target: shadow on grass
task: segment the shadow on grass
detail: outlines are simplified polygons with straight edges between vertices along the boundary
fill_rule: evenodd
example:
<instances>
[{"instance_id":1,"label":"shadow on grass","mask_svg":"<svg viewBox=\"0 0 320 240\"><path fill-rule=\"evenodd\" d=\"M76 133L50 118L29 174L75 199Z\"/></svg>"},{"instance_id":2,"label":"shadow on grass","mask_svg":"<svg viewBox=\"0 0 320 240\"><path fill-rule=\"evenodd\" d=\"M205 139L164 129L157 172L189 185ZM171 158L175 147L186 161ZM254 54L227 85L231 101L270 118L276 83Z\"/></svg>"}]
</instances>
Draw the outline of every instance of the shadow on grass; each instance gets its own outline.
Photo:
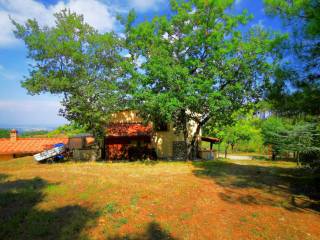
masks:
<instances>
[{"instance_id":1,"label":"shadow on grass","mask_svg":"<svg viewBox=\"0 0 320 240\"><path fill-rule=\"evenodd\" d=\"M170 233L169 233L161 228L161 226L156 222L151 222L147 227L145 233L133 236L128 235L124 236L117 236L109 238L106 239L110 240L176 240L176 238L173 238Z\"/></svg>"},{"instance_id":2,"label":"shadow on grass","mask_svg":"<svg viewBox=\"0 0 320 240\"><path fill-rule=\"evenodd\" d=\"M42 201L44 197L44 195L41 190L49 184L44 180L39 178L11 181L3 181L4 177L0 175L1 182L0 185L0 239L12 239L16 240L29 239L77 239L86 237L80 232L92 221L94 221L96 214L83 207L76 205L67 206L50 211L41 210L35 206Z\"/></svg>"},{"instance_id":3,"label":"shadow on grass","mask_svg":"<svg viewBox=\"0 0 320 240\"><path fill-rule=\"evenodd\" d=\"M284 168L277 166L266 166L246 165L223 161L211 161L209 162L200 162L192 163L198 168L193 172L196 176L201 177L212 178L218 184L226 188L224 193L220 193L221 199L232 203L253 204L257 204L283 207L290 210L299 210L299 208L308 208L320 212L320 186L319 184L320 176L312 175L304 170L296 168ZM238 189L254 188L270 194L268 195L258 195L244 194L243 191L237 191Z\"/></svg>"},{"instance_id":4,"label":"shadow on grass","mask_svg":"<svg viewBox=\"0 0 320 240\"><path fill-rule=\"evenodd\" d=\"M287 157L277 157L276 160L273 160L271 157L267 156L252 156L252 159L255 160L260 160L274 162L278 161L291 162L295 162L297 161L293 158Z\"/></svg>"}]
</instances>

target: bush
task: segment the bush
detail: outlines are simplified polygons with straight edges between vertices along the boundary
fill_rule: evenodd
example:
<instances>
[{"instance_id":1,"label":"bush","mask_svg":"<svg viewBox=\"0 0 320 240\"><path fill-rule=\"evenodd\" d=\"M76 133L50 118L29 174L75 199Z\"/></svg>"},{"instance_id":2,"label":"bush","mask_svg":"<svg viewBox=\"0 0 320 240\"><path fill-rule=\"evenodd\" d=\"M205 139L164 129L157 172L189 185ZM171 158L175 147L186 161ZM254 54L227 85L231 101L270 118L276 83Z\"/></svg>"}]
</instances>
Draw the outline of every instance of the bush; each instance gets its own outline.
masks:
<instances>
[{"instance_id":1,"label":"bush","mask_svg":"<svg viewBox=\"0 0 320 240\"><path fill-rule=\"evenodd\" d=\"M320 169L320 152L310 152L306 153L301 153L299 157L300 164L306 167L312 168L315 171L319 171Z\"/></svg>"}]
</instances>

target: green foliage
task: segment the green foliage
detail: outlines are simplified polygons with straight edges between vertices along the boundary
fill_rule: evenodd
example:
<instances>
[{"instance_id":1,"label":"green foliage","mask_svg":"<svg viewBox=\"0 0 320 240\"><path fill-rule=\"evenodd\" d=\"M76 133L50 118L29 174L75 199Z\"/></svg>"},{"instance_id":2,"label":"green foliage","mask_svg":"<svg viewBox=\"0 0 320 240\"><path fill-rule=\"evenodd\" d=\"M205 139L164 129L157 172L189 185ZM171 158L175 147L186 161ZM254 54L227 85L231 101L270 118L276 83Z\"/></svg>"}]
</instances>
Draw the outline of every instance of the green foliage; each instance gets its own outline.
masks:
<instances>
[{"instance_id":1,"label":"green foliage","mask_svg":"<svg viewBox=\"0 0 320 240\"><path fill-rule=\"evenodd\" d=\"M319 72L320 64L320 2L316 0L264 0L267 12L272 15L280 16L284 21L285 25L289 27L292 33L291 38L287 42L285 46L279 50L285 57L276 72L275 82L271 85L270 89L269 98L272 102L276 110L286 115L291 116L299 114L307 114L319 116L320 112L319 104L320 98L320 76Z\"/></svg>"},{"instance_id":2,"label":"green foliage","mask_svg":"<svg viewBox=\"0 0 320 240\"><path fill-rule=\"evenodd\" d=\"M177 130L184 133L185 140L189 148L188 156L192 155L191 149L195 148L195 143L201 128L210 122L217 125L230 124L232 115L241 108L246 109L250 108L253 102L258 100L262 95L264 83L269 80L275 59L274 48L284 38L276 34L269 33L258 27L251 28L248 32L244 33L239 30L240 25L246 25L252 17L245 12L238 15L232 15L228 12L234 1L206 1L194 0L189 2L171 1L171 9L170 18L165 16L157 17L134 26L131 12L126 28L126 46L129 50L130 56L127 61L131 64L132 74L130 83L133 90L133 97L135 105L146 119L154 120L163 119L173 122ZM194 134L190 134L187 130L187 123L194 120L197 128Z\"/></svg>"},{"instance_id":3,"label":"green foliage","mask_svg":"<svg viewBox=\"0 0 320 240\"><path fill-rule=\"evenodd\" d=\"M8 138L10 135L10 130L8 129L0 129L0 138Z\"/></svg>"},{"instance_id":4,"label":"green foliage","mask_svg":"<svg viewBox=\"0 0 320 240\"><path fill-rule=\"evenodd\" d=\"M14 21L16 37L24 41L28 50L28 57L34 61L30 68L29 74L21 85L26 88L30 94L37 94L45 92L63 95L62 103L63 107L60 111L60 114L69 120L87 128L100 140L104 134L104 127L107 121L109 114L119 108L119 102L122 95L119 86L120 85L119 78L121 74L121 64L122 58L119 52L121 43L118 37L113 33L105 33L101 34L84 22L83 18L84 17L63 9L60 13L55 14L56 24L54 27L40 27L36 20L28 20L25 25L21 25Z\"/></svg>"},{"instance_id":5,"label":"green foliage","mask_svg":"<svg viewBox=\"0 0 320 240\"><path fill-rule=\"evenodd\" d=\"M301 121L294 123L290 122L290 121L275 117L271 117L263 122L262 127L262 132L264 139L264 144L272 146L272 154L274 159L281 153L295 153L298 164L302 161L303 164L307 165L320 166L320 131L318 123L312 122Z\"/></svg>"},{"instance_id":6,"label":"green foliage","mask_svg":"<svg viewBox=\"0 0 320 240\"><path fill-rule=\"evenodd\" d=\"M292 21L298 19L303 22L304 26L303 27L306 34L313 36L320 34L320 18L319 16L320 4L318 0L264 0L266 5L266 9L268 13L273 15L278 14L286 21Z\"/></svg>"},{"instance_id":7,"label":"green foliage","mask_svg":"<svg viewBox=\"0 0 320 240\"><path fill-rule=\"evenodd\" d=\"M50 132L49 131L43 130L38 130L34 131L30 131L22 132L23 133L19 134L19 137L23 138L28 137L44 136L48 136L46 135Z\"/></svg>"},{"instance_id":8,"label":"green foliage","mask_svg":"<svg viewBox=\"0 0 320 240\"><path fill-rule=\"evenodd\" d=\"M251 140L258 137L255 136L259 136L260 132L253 124L252 119L251 119L243 118L245 119L240 119L233 125L226 128L225 131L224 141L226 144L225 153L227 153L227 149L229 145L231 145L233 151L235 145L241 142L242 143L247 143Z\"/></svg>"},{"instance_id":9,"label":"green foliage","mask_svg":"<svg viewBox=\"0 0 320 240\"><path fill-rule=\"evenodd\" d=\"M61 126L54 130L48 133L48 137L52 137L61 135L65 135L69 137L75 136L75 135L83 133L87 133L86 128L80 126L75 123L70 123L72 124L69 124Z\"/></svg>"},{"instance_id":10,"label":"green foliage","mask_svg":"<svg viewBox=\"0 0 320 240\"><path fill-rule=\"evenodd\" d=\"M234 114L232 122L235 123L229 126L222 126L221 128L217 128L208 126L205 132L210 135L220 138L222 142L220 150L224 150L226 155L230 145L233 152L235 149L236 151L257 152L262 149L262 140L260 124L261 120L253 114L253 110L246 114L243 113L243 111L240 111Z\"/></svg>"},{"instance_id":11,"label":"green foliage","mask_svg":"<svg viewBox=\"0 0 320 240\"><path fill-rule=\"evenodd\" d=\"M36 20L28 20L23 26L14 21L16 37L24 41L28 50L28 57L32 60L29 75L21 84L32 94L47 92L63 95L61 114L69 120L92 132L101 145L105 133L104 128L111 113L129 106L139 110L144 119L156 122L163 121L173 122L176 130L183 133L188 149L188 158L194 157L197 139L202 127L209 125L213 128L233 124L234 114L241 110L245 113L252 108L255 102L261 100L265 86L272 76L277 59L277 47L285 37L265 30L256 26L245 32L238 30L242 25L246 25L254 17L245 11L239 15L229 14L234 1L211 0L207 1L198 0L184 1L172 0L170 16L156 16L150 21L134 24L136 15L132 10L125 19L120 19L124 27L125 37L119 37L114 32L101 34L84 22L83 17L65 10L55 14L56 22L55 27L40 27ZM238 125L234 132L240 136L229 136L230 141L248 141L247 130L242 126ZM63 132L71 135L79 130L66 126L51 134ZM192 120L197 128L192 134L188 129L188 125ZM123 57L123 52L129 52L128 57Z\"/></svg>"},{"instance_id":12,"label":"green foliage","mask_svg":"<svg viewBox=\"0 0 320 240\"><path fill-rule=\"evenodd\" d=\"M286 130L286 125L282 119L280 118L275 117L271 117L269 118L263 122L262 127L262 133L264 141L264 144L272 146L272 158L275 159L277 155L281 152L283 146L282 145L282 140L280 136L285 134Z\"/></svg>"}]
</instances>

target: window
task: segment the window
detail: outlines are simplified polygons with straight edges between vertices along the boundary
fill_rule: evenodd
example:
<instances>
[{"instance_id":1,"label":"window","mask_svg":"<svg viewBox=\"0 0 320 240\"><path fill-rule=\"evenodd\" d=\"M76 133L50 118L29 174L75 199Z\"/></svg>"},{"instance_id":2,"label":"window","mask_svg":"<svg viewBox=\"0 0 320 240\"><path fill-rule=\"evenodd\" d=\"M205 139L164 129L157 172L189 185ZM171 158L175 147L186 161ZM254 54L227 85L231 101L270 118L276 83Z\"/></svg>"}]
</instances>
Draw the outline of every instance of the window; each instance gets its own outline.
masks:
<instances>
[{"instance_id":1,"label":"window","mask_svg":"<svg viewBox=\"0 0 320 240\"><path fill-rule=\"evenodd\" d=\"M165 121L161 120L156 122L155 123L155 130L158 131L169 131L169 124Z\"/></svg>"}]
</instances>

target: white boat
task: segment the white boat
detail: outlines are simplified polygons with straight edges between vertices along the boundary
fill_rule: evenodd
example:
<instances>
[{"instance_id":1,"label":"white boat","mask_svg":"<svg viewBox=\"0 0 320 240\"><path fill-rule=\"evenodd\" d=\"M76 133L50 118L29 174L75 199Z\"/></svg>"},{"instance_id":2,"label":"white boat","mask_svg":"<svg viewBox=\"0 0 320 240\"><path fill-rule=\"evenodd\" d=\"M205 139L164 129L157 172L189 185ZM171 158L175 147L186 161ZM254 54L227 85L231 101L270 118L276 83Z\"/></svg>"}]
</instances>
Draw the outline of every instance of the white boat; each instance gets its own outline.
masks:
<instances>
[{"instance_id":1,"label":"white boat","mask_svg":"<svg viewBox=\"0 0 320 240\"><path fill-rule=\"evenodd\" d=\"M56 156L64 152L65 151L65 147L63 146L57 146L59 147L55 147L49 150L44 151L40 153L36 154L33 156L35 160L39 162L40 161L42 161Z\"/></svg>"}]
</instances>

